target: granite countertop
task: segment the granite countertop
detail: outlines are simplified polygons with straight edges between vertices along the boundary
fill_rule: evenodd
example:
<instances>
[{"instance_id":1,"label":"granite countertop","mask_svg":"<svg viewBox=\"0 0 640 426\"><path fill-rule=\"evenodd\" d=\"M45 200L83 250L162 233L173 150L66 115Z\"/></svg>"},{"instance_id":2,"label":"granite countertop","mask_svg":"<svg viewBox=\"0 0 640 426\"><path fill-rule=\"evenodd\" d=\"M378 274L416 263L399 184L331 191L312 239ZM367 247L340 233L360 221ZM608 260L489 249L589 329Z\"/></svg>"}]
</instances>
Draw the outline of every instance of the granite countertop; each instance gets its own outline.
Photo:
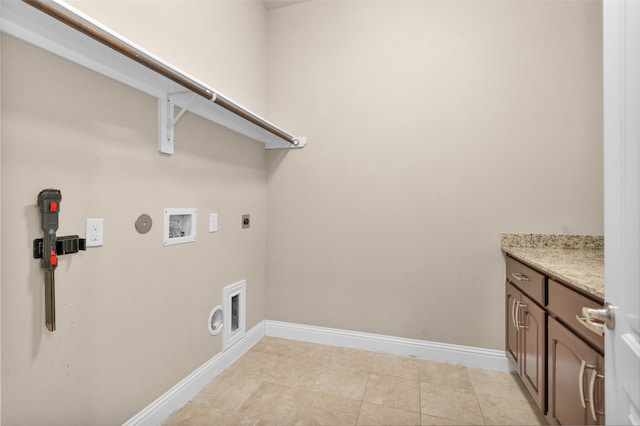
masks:
<instances>
[{"instance_id":1,"label":"granite countertop","mask_svg":"<svg viewBox=\"0 0 640 426\"><path fill-rule=\"evenodd\" d=\"M502 233L501 238L501 250L511 256L531 266L550 277L571 285L604 301L604 238L600 236L536 234L516 234Z\"/></svg>"}]
</instances>

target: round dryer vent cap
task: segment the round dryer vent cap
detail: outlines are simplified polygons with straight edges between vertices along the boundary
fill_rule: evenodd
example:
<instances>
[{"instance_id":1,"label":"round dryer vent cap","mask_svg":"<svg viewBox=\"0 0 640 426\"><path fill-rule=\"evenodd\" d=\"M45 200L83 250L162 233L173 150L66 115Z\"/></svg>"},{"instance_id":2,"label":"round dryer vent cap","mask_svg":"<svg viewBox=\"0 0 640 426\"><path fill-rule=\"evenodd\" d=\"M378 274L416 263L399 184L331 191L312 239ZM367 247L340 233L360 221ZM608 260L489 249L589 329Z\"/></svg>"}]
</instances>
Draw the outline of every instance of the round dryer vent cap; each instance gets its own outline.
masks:
<instances>
[{"instance_id":1,"label":"round dryer vent cap","mask_svg":"<svg viewBox=\"0 0 640 426\"><path fill-rule=\"evenodd\" d=\"M208 321L208 330L211 335L218 335L221 331L223 327L223 309L221 305L216 305L212 310L209 316Z\"/></svg>"},{"instance_id":2,"label":"round dryer vent cap","mask_svg":"<svg viewBox=\"0 0 640 426\"><path fill-rule=\"evenodd\" d=\"M137 231L141 234L145 234L148 233L152 226L152 221L151 217L147 214L141 214L137 219L135 223L135 227Z\"/></svg>"}]
</instances>

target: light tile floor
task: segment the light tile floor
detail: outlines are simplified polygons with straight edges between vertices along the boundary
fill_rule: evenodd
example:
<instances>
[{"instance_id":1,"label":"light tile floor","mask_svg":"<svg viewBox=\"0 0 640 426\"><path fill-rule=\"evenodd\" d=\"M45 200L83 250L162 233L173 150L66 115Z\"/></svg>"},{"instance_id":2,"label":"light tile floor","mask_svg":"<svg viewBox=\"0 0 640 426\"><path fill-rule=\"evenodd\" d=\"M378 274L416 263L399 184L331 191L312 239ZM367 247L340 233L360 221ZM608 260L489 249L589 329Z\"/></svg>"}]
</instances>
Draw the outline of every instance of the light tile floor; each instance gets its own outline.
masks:
<instances>
[{"instance_id":1,"label":"light tile floor","mask_svg":"<svg viewBox=\"0 0 640 426\"><path fill-rule=\"evenodd\" d=\"M514 374L385 354L269 337L265 337L166 421L165 425L483 425L538 425L547 423Z\"/></svg>"}]
</instances>

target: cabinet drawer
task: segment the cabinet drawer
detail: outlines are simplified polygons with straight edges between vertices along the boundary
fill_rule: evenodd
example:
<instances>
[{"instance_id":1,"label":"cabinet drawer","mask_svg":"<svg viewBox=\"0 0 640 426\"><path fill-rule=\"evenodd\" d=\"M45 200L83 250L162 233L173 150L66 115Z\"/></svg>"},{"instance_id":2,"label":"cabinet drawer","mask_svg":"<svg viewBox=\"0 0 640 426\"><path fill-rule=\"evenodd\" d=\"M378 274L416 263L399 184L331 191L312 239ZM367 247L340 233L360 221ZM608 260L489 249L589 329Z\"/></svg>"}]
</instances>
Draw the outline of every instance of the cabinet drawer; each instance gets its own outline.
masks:
<instances>
[{"instance_id":1,"label":"cabinet drawer","mask_svg":"<svg viewBox=\"0 0 640 426\"><path fill-rule=\"evenodd\" d=\"M549 303L548 308L550 314L556 317L574 332L592 345L602 353L604 350L604 336L597 334L583 326L575 316L582 317L582 308L585 307L597 309L601 309L603 305L555 281L550 279L548 283L548 299Z\"/></svg>"},{"instance_id":2,"label":"cabinet drawer","mask_svg":"<svg viewBox=\"0 0 640 426\"><path fill-rule=\"evenodd\" d=\"M506 257L506 267L507 279L519 288L533 300L542 306L545 306L545 277L541 274L525 265L510 257Z\"/></svg>"}]
</instances>

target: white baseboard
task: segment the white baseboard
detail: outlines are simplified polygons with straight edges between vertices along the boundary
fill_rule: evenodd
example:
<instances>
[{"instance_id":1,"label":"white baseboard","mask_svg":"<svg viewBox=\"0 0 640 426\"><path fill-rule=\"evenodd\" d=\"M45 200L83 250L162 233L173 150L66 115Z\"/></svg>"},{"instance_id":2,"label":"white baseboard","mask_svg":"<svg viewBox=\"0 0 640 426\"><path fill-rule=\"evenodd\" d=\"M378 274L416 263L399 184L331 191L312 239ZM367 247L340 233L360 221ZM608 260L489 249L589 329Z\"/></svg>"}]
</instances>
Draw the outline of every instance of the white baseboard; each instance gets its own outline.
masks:
<instances>
[{"instance_id":1,"label":"white baseboard","mask_svg":"<svg viewBox=\"0 0 640 426\"><path fill-rule=\"evenodd\" d=\"M264 335L264 320L245 334L243 338L227 350L220 352L193 372L125 423L124 426L156 426L165 421L168 417L196 395L201 390L216 377L260 340Z\"/></svg>"},{"instance_id":2,"label":"white baseboard","mask_svg":"<svg viewBox=\"0 0 640 426\"><path fill-rule=\"evenodd\" d=\"M465 365L502 371L511 371L512 369L503 351L395 337L359 332L266 320L253 327L238 343L227 350L219 353L197 369L125 423L124 426L156 426L160 424L192 398L217 376L252 347L264 336L270 336L371 351Z\"/></svg>"},{"instance_id":3,"label":"white baseboard","mask_svg":"<svg viewBox=\"0 0 640 426\"><path fill-rule=\"evenodd\" d=\"M504 351L403 338L359 332L265 320L265 335L290 339L379 352L443 362L452 363L501 371L511 371L512 369Z\"/></svg>"}]
</instances>

